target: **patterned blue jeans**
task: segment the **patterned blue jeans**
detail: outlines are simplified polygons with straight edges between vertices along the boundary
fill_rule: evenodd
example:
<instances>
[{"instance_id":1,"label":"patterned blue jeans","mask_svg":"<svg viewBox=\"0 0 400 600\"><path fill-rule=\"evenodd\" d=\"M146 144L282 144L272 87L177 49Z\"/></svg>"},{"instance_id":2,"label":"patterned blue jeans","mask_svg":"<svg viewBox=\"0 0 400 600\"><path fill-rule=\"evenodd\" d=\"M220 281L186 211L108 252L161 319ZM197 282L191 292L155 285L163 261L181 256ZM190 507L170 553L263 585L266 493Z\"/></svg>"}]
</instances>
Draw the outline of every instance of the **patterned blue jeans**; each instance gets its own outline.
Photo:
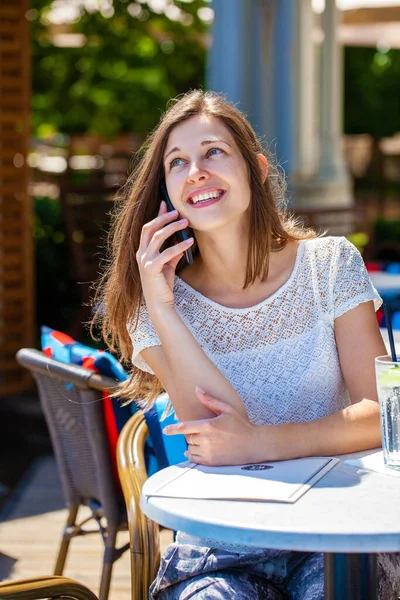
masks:
<instances>
[{"instance_id":1,"label":"patterned blue jeans","mask_svg":"<svg viewBox=\"0 0 400 600\"><path fill-rule=\"evenodd\" d=\"M159 572L149 591L149 600L315 600L324 600L324 563L323 554L259 549L244 553L235 553L228 550L174 543L169 546L162 557ZM400 593L400 554L380 554L378 560L379 600L397 600Z\"/></svg>"}]
</instances>

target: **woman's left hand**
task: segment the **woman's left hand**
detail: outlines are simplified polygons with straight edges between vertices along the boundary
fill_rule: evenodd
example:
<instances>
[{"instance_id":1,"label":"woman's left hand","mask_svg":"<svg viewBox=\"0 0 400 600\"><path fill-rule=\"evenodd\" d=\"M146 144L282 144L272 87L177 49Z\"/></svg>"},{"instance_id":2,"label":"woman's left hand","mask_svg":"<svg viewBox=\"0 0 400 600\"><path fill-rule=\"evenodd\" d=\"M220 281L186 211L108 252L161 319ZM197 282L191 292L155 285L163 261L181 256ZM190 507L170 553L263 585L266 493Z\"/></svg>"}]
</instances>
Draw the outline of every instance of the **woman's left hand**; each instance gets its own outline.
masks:
<instances>
[{"instance_id":1,"label":"woman's left hand","mask_svg":"<svg viewBox=\"0 0 400 600\"><path fill-rule=\"evenodd\" d=\"M210 419L182 422L165 427L163 432L168 435L184 434L188 442L188 451L184 454L191 462L207 465L217 466L242 464L261 461L263 459L258 457L260 450L258 436L260 428L253 424L233 407L211 396L199 388L196 388L196 394L200 402L217 415Z\"/></svg>"}]
</instances>

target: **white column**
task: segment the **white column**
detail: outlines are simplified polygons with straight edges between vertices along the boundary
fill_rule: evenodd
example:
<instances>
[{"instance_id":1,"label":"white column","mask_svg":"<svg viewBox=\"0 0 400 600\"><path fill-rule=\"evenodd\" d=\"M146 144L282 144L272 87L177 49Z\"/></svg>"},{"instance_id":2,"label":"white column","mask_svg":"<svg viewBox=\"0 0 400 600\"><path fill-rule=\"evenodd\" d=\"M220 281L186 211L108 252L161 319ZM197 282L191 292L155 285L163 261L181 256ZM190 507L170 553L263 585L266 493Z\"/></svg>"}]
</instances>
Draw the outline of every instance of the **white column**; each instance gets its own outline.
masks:
<instances>
[{"instance_id":1,"label":"white column","mask_svg":"<svg viewBox=\"0 0 400 600\"><path fill-rule=\"evenodd\" d=\"M323 41L319 48L319 67L316 78L319 82L315 115L318 120L317 125L318 134L315 141L317 167L315 176L308 179L297 178L293 190L293 203L296 209L328 209L351 207L353 203L351 187L342 149L343 93L343 65L342 50L338 41L338 31L340 16L335 0L325 0L325 10L321 17L321 27L323 31ZM307 164L311 165L311 157L307 153L307 134L303 127L310 127L300 116L299 121L299 152L305 173L309 170ZM301 86L308 85L307 81L301 80L299 89L299 93L303 95L302 104L306 103L306 90L301 90ZM351 229L346 223L342 223L341 234Z\"/></svg>"},{"instance_id":2,"label":"white column","mask_svg":"<svg viewBox=\"0 0 400 600\"><path fill-rule=\"evenodd\" d=\"M308 180L315 175L318 165L317 155L318 143L317 81L316 72L316 48L313 34L314 26L314 14L312 8L311 0L298 0L298 11L294 36L294 50L293 54L294 66L294 92L295 132L293 170L293 182L299 182Z\"/></svg>"},{"instance_id":3,"label":"white column","mask_svg":"<svg viewBox=\"0 0 400 600\"><path fill-rule=\"evenodd\" d=\"M320 161L318 179L322 181L332 182L337 181L347 181L348 177L342 151L343 94L343 62L342 49L338 41L338 29L340 21L340 14L336 4L336 0L325 0L325 9L321 16L321 24L324 36L321 48L320 79Z\"/></svg>"}]
</instances>

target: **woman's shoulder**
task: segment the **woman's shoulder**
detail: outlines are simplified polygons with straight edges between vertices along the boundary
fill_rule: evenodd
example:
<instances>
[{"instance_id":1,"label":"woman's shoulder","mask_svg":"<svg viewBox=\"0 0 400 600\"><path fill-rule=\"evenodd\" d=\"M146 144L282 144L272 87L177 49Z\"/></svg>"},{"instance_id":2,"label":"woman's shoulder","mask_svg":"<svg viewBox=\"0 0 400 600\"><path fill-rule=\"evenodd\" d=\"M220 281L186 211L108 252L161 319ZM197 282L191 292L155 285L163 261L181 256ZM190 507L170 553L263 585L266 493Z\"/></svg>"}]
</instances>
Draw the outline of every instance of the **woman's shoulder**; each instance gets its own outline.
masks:
<instances>
[{"instance_id":1,"label":"woman's shoulder","mask_svg":"<svg viewBox=\"0 0 400 600\"><path fill-rule=\"evenodd\" d=\"M302 258L302 262L301 273L309 275L311 272L313 280L320 288L329 285L337 279L342 277L347 278L355 271L362 271L364 265L362 257L356 247L348 240L342 236L325 236L305 240L302 242L304 247Z\"/></svg>"},{"instance_id":2,"label":"woman's shoulder","mask_svg":"<svg viewBox=\"0 0 400 600\"><path fill-rule=\"evenodd\" d=\"M354 245L343 236L325 236L323 237L318 237L307 239L302 242L305 246L306 253L309 257L312 256L321 261L327 260L330 262L340 260L341 256L354 252L358 252Z\"/></svg>"},{"instance_id":3,"label":"woman's shoulder","mask_svg":"<svg viewBox=\"0 0 400 600\"><path fill-rule=\"evenodd\" d=\"M324 236L318 236L311 238L303 240L303 242L307 247L315 249L336 249L337 247L347 243L347 245L351 243L343 236L331 236L328 235Z\"/></svg>"}]
</instances>

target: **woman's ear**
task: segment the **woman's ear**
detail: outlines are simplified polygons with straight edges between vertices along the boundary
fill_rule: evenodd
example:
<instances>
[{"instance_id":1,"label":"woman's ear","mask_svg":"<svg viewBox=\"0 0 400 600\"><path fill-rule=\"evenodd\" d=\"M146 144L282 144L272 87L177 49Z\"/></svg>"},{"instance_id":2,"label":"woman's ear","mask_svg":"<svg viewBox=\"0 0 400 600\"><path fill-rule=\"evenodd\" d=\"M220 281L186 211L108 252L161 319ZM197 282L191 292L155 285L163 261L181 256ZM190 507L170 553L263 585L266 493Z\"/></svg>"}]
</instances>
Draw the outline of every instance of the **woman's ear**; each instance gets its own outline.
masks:
<instances>
[{"instance_id":1,"label":"woman's ear","mask_svg":"<svg viewBox=\"0 0 400 600\"><path fill-rule=\"evenodd\" d=\"M268 175L268 169L269 167L267 158L262 154L258 152L257 157L259 162L261 173L263 183L264 183Z\"/></svg>"}]
</instances>

